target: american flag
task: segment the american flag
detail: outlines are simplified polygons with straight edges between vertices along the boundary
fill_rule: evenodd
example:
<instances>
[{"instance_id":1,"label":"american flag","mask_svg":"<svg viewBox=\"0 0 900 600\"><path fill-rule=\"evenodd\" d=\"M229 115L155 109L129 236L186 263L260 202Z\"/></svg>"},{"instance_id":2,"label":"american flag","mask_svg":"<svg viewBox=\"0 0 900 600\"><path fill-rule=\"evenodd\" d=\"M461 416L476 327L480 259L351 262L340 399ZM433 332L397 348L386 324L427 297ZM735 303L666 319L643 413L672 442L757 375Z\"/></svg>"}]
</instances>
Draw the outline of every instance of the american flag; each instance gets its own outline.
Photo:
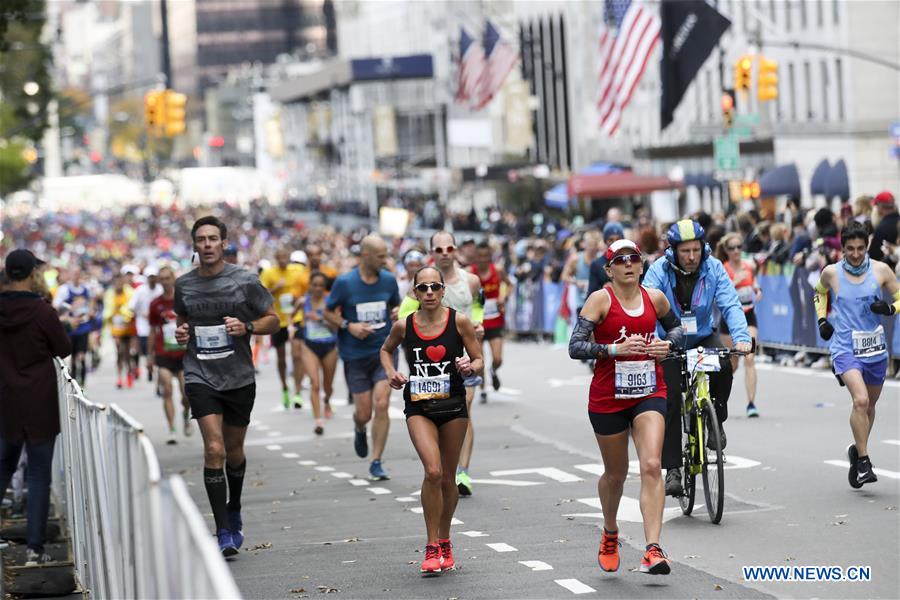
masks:
<instances>
[{"instance_id":1,"label":"american flag","mask_svg":"<svg viewBox=\"0 0 900 600\"><path fill-rule=\"evenodd\" d=\"M457 91L455 96L456 102L461 103L474 102L478 94L480 80L485 70L486 63L483 49L481 45L476 43L465 29L461 26L459 43L460 47Z\"/></svg>"},{"instance_id":2,"label":"american flag","mask_svg":"<svg viewBox=\"0 0 900 600\"><path fill-rule=\"evenodd\" d=\"M473 110L479 110L488 104L502 87L506 78L515 66L519 59L519 54L514 48L501 39L500 34L491 22L486 19L483 43L486 60L486 67L481 76L478 87L478 95L474 99Z\"/></svg>"},{"instance_id":3,"label":"american flag","mask_svg":"<svg viewBox=\"0 0 900 600\"><path fill-rule=\"evenodd\" d=\"M606 0L606 23L614 23L616 27L615 33L606 24L602 29L599 41L600 62L598 111L600 130L611 137L618 129L622 114L631 99L634 90L641 78L660 36L661 24L659 18L639 1L623 0Z\"/></svg>"}]
</instances>

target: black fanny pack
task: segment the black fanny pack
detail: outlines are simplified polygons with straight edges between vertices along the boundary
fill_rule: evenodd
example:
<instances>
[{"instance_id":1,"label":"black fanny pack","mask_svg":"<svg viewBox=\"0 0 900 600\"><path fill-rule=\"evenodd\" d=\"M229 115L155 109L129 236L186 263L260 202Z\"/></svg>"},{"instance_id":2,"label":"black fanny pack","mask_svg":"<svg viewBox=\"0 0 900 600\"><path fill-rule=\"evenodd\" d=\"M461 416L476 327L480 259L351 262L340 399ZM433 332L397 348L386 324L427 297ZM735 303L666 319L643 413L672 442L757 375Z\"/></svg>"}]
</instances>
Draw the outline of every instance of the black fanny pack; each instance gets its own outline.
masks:
<instances>
[{"instance_id":1,"label":"black fanny pack","mask_svg":"<svg viewBox=\"0 0 900 600\"><path fill-rule=\"evenodd\" d=\"M465 407L465 397L449 397L451 398L427 400L415 403L422 408L421 409L424 414L431 416L448 416L462 413Z\"/></svg>"}]
</instances>

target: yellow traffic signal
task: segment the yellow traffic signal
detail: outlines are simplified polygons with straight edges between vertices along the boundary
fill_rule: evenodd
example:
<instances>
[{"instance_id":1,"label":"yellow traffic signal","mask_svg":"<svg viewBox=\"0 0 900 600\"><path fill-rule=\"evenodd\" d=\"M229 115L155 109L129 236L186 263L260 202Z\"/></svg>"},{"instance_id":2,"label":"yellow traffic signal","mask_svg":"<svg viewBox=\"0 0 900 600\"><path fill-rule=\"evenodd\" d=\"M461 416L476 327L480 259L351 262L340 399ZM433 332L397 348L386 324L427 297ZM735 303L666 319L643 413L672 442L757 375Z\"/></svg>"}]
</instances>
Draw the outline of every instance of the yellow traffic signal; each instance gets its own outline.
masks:
<instances>
[{"instance_id":1,"label":"yellow traffic signal","mask_svg":"<svg viewBox=\"0 0 900 600\"><path fill-rule=\"evenodd\" d=\"M158 134L158 130L164 123L164 113L163 96L164 92L160 90L153 90L145 94L144 101L144 109L145 123L149 131L153 134Z\"/></svg>"},{"instance_id":2,"label":"yellow traffic signal","mask_svg":"<svg viewBox=\"0 0 900 600\"><path fill-rule=\"evenodd\" d=\"M743 55L735 64L735 90L740 91L748 90L751 88L752 72L753 59L751 55Z\"/></svg>"},{"instance_id":3,"label":"yellow traffic signal","mask_svg":"<svg viewBox=\"0 0 900 600\"><path fill-rule=\"evenodd\" d=\"M777 61L760 57L757 84L757 97L760 102L770 101L778 98L778 65Z\"/></svg>"},{"instance_id":4,"label":"yellow traffic signal","mask_svg":"<svg viewBox=\"0 0 900 600\"><path fill-rule=\"evenodd\" d=\"M183 133L186 128L185 122L187 97L185 94L179 93L172 90L165 90L165 116L164 129L166 137L174 137Z\"/></svg>"}]
</instances>

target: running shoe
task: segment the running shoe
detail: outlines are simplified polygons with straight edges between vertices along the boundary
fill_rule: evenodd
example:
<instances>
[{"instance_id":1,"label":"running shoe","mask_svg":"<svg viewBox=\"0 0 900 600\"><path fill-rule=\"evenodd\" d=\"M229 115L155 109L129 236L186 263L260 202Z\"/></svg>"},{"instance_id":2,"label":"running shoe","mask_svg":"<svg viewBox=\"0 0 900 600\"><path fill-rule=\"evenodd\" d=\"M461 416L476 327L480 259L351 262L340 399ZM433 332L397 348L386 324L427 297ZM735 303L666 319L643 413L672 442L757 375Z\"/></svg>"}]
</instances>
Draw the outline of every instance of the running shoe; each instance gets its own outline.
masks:
<instances>
[{"instance_id":1,"label":"running shoe","mask_svg":"<svg viewBox=\"0 0 900 600\"><path fill-rule=\"evenodd\" d=\"M864 484L877 482L877 477L874 472L872 464L868 457L860 458L856 464L857 476L857 482L860 487Z\"/></svg>"},{"instance_id":2,"label":"running shoe","mask_svg":"<svg viewBox=\"0 0 900 600\"><path fill-rule=\"evenodd\" d=\"M456 477L456 481L459 492L459 495L468 497L472 495L472 484L471 479L467 471L458 471Z\"/></svg>"},{"instance_id":3,"label":"running shoe","mask_svg":"<svg viewBox=\"0 0 900 600\"><path fill-rule=\"evenodd\" d=\"M283 390L282 394L283 400L283 405L286 410L290 410L290 395L289 390Z\"/></svg>"},{"instance_id":4,"label":"running shoe","mask_svg":"<svg viewBox=\"0 0 900 600\"><path fill-rule=\"evenodd\" d=\"M420 572L425 576L433 576L440 575L442 570L441 563L441 547L437 544L427 544L425 551L425 558L421 565Z\"/></svg>"},{"instance_id":5,"label":"running shoe","mask_svg":"<svg viewBox=\"0 0 900 600\"><path fill-rule=\"evenodd\" d=\"M177 445L177 439L176 439L174 431L170 431L170 433L166 442L167 445Z\"/></svg>"},{"instance_id":6,"label":"running shoe","mask_svg":"<svg viewBox=\"0 0 900 600\"><path fill-rule=\"evenodd\" d=\"M658 544L650 544L642 558L640 568L640 572L656 575L664 575L670 573L670 561Z\"/></svg>"},{"instance_id":7,"label":"running shoe","mask_svg":"<svg viewBox=\"0 0 900 600\"><path fill-rule=\"evenodd\" d=\"M116 388L118 389L122 389L123 387L123 381L121 377L118 377L116 383Z\"/></svg>"},{"instance_id":8,"label":"running shoe","mask_svg":"<svg viewBox=\"0 0 900 600\"><path fill-rule=\"evenodd\" d=\"M133 388L135 377L130 371L127 376L126 382L129 389Z\"/></svg>"},{"instance_id":9,"label":"running shoe","mask_svg":"<svg viewBox=\"0 0 900 600\"><path fill-rule=\"evenodd\" d=\"M480 393L480 403L482 404L486 404L488 399L487 396L487 392L483 390Z\"/></svg>"},{"instance_id":10,"label":"running shoe","mask_svg":"<svg viewBox=\"0 0 900 600\"><path fill-rule=\"evenodd\" d=\"M38 552L30 548L26 550L26 558L24 566L29 567L33 567L45 564L53 561L52 557L45 552Z\"/></svg>"},{"instance_id":11,"label":"running shoe","mask_svg":"<svg viewBox=\"0 0 900 600\"><path fill-rule=\"evenodd\" d=\"M674 469L668 469L667 471L665 483L665 494L668 496L679 497L683 495L684 493L681 470L679 467Z\"/></svg>"},{"instance_id":12,"label":"running shoe","mask_svg":"<svg viewBox=\"0 0 900 600\"><path fill-rule=\"evenodd\" d=\"M294 395L293 400L293 408L298 409L302 409L302 395L298 393Z\"/></svg>"},{"instance_id":13,"label":"running shoe","mask_svg":"<svg viewBox=\"0 0 900 600\"><path fill-rule=\"evenodd\" d=\"M442 540L438 540L441 552L441 564L442 570L449 570L455 568L455 562L452 553L452 544L450 538Z\"/></svg>"},{"instance_id":14,"label":"running shoe","mask_svg":"<svg viewBox=\"0 0 900 600\"><path fill-rule=\"evenodd\" d=\"M222 527L217 533L218 545L220 551L225 558L238 554L238 550L234 542L232 534L230 530Z\"/></svg>"},{"instance_id":15,"label":"running shoe","mask_svg":"<svg viewBox=\"0 0 900 600\"><path fill-rule=\"evenodd\" d=\"M603 570L609 572L614 572L618 570L620 562L619 547L621 544L618 539L618 532L608 532L604 527L602 535L601 542L598 554L598 563Z\"/></svg>"},{"instance_id":16,"label":"running shoe","mask_svg":"<svg viewBox=\"0 0 900 600\"><path fill-rule=\"evenodd\" d=\"M236 511L229 511L229 528L235 548L240 548L244 541L244 536L242 530L242 520L240 510Z\"/></svg>"},{"instance_id":17,"label":"running shoe","mask_svg":"<svg viewBox=\"0 0 900 600\"><path fill-rule=\"evenodd\" d=\"M847 452L849 463L848 481L850 486L855 489L862 487L862 483L858 483L858 477L857 464L859 461L858 451L854 443L847 447Z\"/></svg>"},{"instance_id":18,"label":"running shoe","mask_svg":"<svg viewBox=\"0 0 900 600\"><path fill-rule=\"evenodd\" d=\"M495 370L492 370L491 374L492 378L492 386L495 391L499 391L501 386L501 383L497 374Z\"/></svg>"},{"instance_id":19,"label":"running shoe","mask_svg":"<svg viewBox=\"0 0 900 600\"><path fill-rule=\"evenodd\" d=\"M369 472L371 480L381 481L385 481L390 479L389 475L384 469L382 465L381 460L375 460L371 461Z\"/></svg>"},{"instance_id":20,"label":"running shoe","mask_svg":"<svg viewBox=\"0 0 900 600\"><path fill-rule=\"evenodd\" d=\"M357 429L355 432L354 441L354 447L357 455L361 458L365 458L368 453L368 449L367 434L365 428L361 431Z\"/></svg>"},{"instance_id":21,"label":"running shoe","mask_svg":"<svg viewBox=\"0 0 900 600\"><path fill-rule=\"evenodd\" d=\"M755 405L751 403L747 405L747 418L758 418L759 414L758 410Z\"/></svg>"}]
</instances>

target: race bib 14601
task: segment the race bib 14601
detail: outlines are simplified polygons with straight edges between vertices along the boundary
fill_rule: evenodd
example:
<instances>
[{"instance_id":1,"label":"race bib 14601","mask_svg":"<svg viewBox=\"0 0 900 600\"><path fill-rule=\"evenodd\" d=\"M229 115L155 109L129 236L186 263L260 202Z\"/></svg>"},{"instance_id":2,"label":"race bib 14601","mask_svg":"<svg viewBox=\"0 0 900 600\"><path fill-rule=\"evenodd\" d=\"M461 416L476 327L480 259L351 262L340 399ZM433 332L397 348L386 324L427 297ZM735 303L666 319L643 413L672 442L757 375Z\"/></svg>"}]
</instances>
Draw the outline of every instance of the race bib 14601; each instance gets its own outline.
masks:
<instances>
[{"instance_id":1,"label":"race bib 14601","mask_svg":"<svg viewBox=\"0 0 900 600\"><path fill-rule=\"evenodd\" d=\"M412 402L416 402L424 400L448 399L450 395L450 375L447 374L431 377L410 376L408 382L410 393L410 398Z\"/></svg>"}]
</instances>

